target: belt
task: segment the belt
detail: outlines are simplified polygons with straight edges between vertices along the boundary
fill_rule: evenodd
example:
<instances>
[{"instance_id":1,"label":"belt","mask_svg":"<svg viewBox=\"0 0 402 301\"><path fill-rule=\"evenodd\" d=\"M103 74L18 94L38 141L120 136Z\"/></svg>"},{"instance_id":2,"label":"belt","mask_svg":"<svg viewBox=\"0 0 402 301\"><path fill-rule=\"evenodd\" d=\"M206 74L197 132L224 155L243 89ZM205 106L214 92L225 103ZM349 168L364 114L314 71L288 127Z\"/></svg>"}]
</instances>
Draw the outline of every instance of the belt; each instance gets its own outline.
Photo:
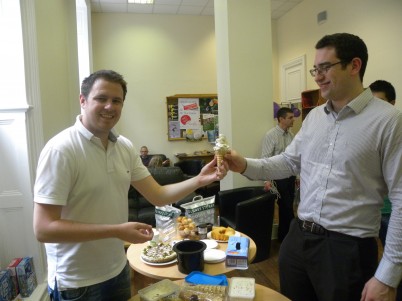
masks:
<instances>
[{"instance_id":1,"label":"belt","mask_svg":"<svg viewBox=\"0 0 402 301\"><path fill-rule=\"evenodd\" d=\"M315 234L323 235L328 233L328 230L327 230L322 226L316 223L299 219L297 216L296 219L298 223L301 230L301 231L305 232L309 232Z\"/></svg>"}]
</instances>

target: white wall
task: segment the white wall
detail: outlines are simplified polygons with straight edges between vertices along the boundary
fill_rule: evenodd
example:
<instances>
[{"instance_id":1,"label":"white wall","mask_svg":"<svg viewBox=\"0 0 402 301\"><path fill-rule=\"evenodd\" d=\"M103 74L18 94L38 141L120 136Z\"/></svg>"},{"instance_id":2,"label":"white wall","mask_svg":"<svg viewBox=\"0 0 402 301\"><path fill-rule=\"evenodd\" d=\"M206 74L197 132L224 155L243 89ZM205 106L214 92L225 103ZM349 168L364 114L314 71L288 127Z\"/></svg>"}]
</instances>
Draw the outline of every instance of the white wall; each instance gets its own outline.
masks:
<instances>
[{"instance_id":1,"label":"white wall","mask_svg":"<svg viewBox=\"0 0 402 301\"><path fill-rule=\"evenodd\" d=\"M77 41L75 1L59 1L35 0L38 56L39 66L40 88L42 106L43 124L43 129L45 142L62 130L71 125L75 122L75 116L80 113L79 98L79 87Z\"/></svg>"},{"instance_id":2,"label":"white wall","mask_svg":"<svg viewBox=\"0 0 402 301\"><path fill-rule=\"evenodd\" d=\"M198 150L212 150L212 145L204 142L167 141L167 126L166 97L176 94L200 94L217 93L214 23L214 16L152 15L122 14L92 14L92 30L93 62L94 70L103 69L112 69L122 74L128 83L128 92L118 130L132 141L138 150L143 145L147 145L151 153L164 153L173 161L175 161L174 153L181 152L189 153Z\"/></svg>"},{"instance_id":3,"label":"white wall","mask_svg":"<svg viewBox=\"0 0 402 301\"><path fill-rule=\"evenodd\" d=\"M402 0L397 0L316 0L305 0L276 22L278 62L280 66L297 57L306 54L306 63L307 69L311 69L314 63L315 44L323 35L339 32L348 32L360 36L366 43L369 53L369 59L364 81L365 86L378 79L383 79L392 83L395 87L397 96L396 107L402 110L402 61L401 57L402 41ZM317 24L317 13L327 10L327 21L321 25ZM317 85L311 76L307 73L307 89L316 89ZM280 86L275 89L280 92Z\"/></svg>"},{"instance_id":4,"label":"white wall","mask_svg":"<svg viewBox=\"0 0 402 301\"><path fill-rule=\"evenodd\" d=\"M174 160L174 153L208 149L213 147L206 142L168 142L167 137L167 119L165 111L165 96L181 93L217 93L214 21L212 16L149 15L123 14L92 14L93 54L94 71L101 68L111 68L122 73L128 81L128 96L119 126L121 133L131 139L138 148L142 145L148 145L152 153L164 153ZM364 81L366 86L378 78L390 81L395 86L397 93L397 107L402 109L402 62L400 56L402 29L402 1L398 0L341 0L337 1L325 0L305 0L280 19L272 23L273 63L273 100L281 100L281 66L306 53L306 65L309 70L313 64L316 43L323 35L338 32L351 32L363 38L369 48L369 62ZM327 10L328 20L323 24L317 25L317 13ZM307 89L316 89L317 85L306 69ZM260 143L261 137L256 137L256 142ZM295 124L296 132L299 125Z\"/></svg>"}]
</instances>

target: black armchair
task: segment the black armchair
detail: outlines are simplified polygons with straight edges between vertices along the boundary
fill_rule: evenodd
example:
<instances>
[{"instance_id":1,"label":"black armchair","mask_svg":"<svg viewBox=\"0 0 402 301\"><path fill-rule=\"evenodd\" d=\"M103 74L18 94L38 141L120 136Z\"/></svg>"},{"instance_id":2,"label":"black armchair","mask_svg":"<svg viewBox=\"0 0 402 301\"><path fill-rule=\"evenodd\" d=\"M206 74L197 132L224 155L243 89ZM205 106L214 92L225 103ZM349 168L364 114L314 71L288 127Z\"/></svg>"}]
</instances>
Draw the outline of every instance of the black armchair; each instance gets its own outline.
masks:
<instances>
[{"instance_id":1,"label":"black armchair","mask_svg":"<svg viewBox=\"0 0 402 301\"><path fill-rule=\"evenodd\" d=\"M190 178L195 176L198 175L201 170L205 164L204 160L196 159L191 159L189 160L182 160L175 163L174 166L176 166L180 168L183 172L186 178Z\"/></svg>"},{"instance_id":2,"label":"black armchair","mask_svg":"<svg viewBox=\"0 0 402 301\"><path fill-rule=\"evenodd\" d=\"M220 220L221 226L229 226L247 235L253 239L257 247L257 254L254 263L265 259L269 257L273 224L274 204L277 196L269 192L265 192L262 187L243 187L234 189L218 192L218 199Z\"/></svg>"}]
</instances>

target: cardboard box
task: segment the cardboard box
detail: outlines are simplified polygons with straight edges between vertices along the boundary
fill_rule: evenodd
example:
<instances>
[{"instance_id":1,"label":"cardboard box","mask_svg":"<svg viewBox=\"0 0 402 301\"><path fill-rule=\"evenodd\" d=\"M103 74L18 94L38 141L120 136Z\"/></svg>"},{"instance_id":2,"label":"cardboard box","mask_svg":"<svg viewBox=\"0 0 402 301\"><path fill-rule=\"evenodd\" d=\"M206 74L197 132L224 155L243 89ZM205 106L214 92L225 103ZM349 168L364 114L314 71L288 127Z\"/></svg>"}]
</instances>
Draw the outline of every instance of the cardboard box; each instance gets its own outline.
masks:
<instances>
[{"instance_id":1,"label":"cardboard box","mask_svg":"<svg viewBox=\"0 0 402 301\"><path fill-rule=\"evenodd\" d=\"M29 297L37 286L37 282L36 275L33 263L33 258L31 257L24 257L21 261L17 266L16 269L20 293L22 297Z\"/></svg>"},{"instance_id":2,"label":"cardboard box","mask_svg":"<svg viewBox=\"0 0 402 301\"><path fill-rule=\"evenodd\" d=\"M8 301L13 299L13 288L10 271L8 270L4 270L0 271L0 301Z\"/></svg>"},{"instance_id":3,"label":"cardboard box","mask_svg":"<svg viewBox=\"0 0 402 301\"><path fill-rule=\"evenodd\" d=\"M226 252L226 267L233 267L239 269L248 269L248 259L249 243L249 239L245 237L231 236L230 235Z\"/></svg>"},{"instance_id":4,"label":"cardboard box","mask_svg":"<svg viewBox=\"0 0 402 301\"><path fill-rule=\"evenodd\" d=\"M21 262L23 258L14 258L7 267L8 270L10 271L13 288L13 294L12 298L14 298L18 295L19 291L17 275L16 270L17 265Z\"/></svg>"}]
</instances>

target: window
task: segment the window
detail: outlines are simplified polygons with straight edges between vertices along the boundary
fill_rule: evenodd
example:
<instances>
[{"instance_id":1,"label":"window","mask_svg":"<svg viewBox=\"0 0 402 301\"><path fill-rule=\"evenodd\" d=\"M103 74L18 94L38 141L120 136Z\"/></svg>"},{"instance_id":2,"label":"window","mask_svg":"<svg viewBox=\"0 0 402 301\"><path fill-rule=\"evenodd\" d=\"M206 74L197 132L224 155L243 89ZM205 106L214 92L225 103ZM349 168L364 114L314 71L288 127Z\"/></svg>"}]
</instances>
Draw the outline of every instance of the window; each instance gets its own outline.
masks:
<instances>
[{"instance_id":1,"label":"window","mask_svg":"<svg viewBox=\"0 0 402 301\"><path fill-rule=\"evenodd\" d=\"M85 0L76 0L76 7L77 29L77 38L78 50L79 72L79 79L81 83L85 77L87 77L90 73L90 55L89 32L89 18L90 10L89 10Z\"/></svg>"},{"instance_id":2,"label":"window","mask_svg":"<svg viewBox=\"0 0 402 301\"><path fill-rule=\"evenodd\" d=\"M2 45L0 48L0 89L1 93L0 98L0 108L3 109L27 107L25 84L25 80L23 44L22 30L20 8L20 1L10 0L0 0L0 44Z\"/></svg>"}]
</instances>

